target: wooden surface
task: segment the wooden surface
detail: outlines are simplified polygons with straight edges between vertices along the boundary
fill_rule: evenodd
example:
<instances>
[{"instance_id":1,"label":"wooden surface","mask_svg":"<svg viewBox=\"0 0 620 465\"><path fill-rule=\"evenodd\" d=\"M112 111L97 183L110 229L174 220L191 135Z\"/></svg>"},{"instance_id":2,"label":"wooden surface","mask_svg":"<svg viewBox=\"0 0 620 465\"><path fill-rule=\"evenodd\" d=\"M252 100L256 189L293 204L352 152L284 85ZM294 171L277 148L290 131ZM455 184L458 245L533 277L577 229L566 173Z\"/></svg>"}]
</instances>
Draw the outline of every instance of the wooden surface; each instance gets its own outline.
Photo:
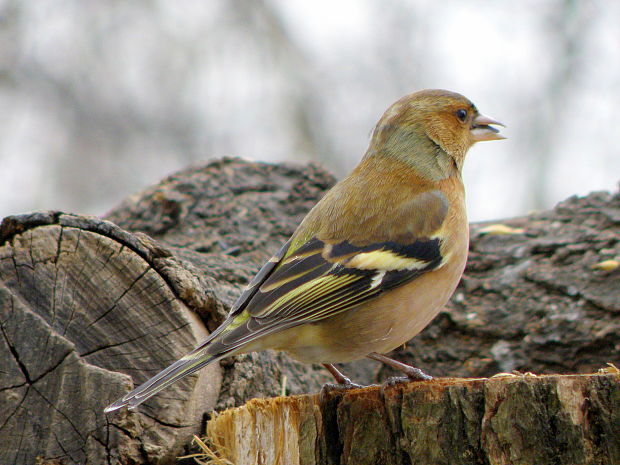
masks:
<instances>
[{"instance_id":1,"label":"wooden surface","mask_svg":"<svg viewBox=\"0 0 620 465\"><path fill-rule=\"evenodd\" d=\"M107 421L101 408L128 390L135 381L143 381L191 348L207 333L194 315L176 297L154 264L167 258L110 223L98 219L63 215L34 214L30 224L23 217L18 224L3 223L4 233L15 232L0 250L0 307L1 315L0 363L3 391L0 408L1 463L32 463L34 452L45 457L66 457L74 463L105 463L110 447L121 449L132 448L131 435L147 435L152 457L164 457L183 446L202 419L203 412L215 405L221 379L220 366L211 367L199 376L177 384L148 405L137 422L123 413ZM128 454L141 457L144 453L134 449ZM163 430L157 426L162 423L169 426Z\"/></svg>"},{"instance_id":2,"label":"wooden surface","mask_svg":"<svg viewBox=\"0 0 620 465\"><path fill-rule=\"evenodd\" d=\"M207 430L218 456L236 465L515 465L589 464L612 465L620 463L620 373L602 375L544 376L510 376L487 379L439 379L428 382L410 383L382 388L378 387L326 394L252 400L244 406L222 412L208 423Z\"/></svg>"},{"instance_id":3,"label":"wooden surface","mask_svg":"<svg viewBox=\"0 0 620 465\"><path fill-rule=\"evenodd\" d=\"M248 399L278 395L285 377L287 394L316 393L329 377L320 366L304 366L279 353L263 352L227 359L161 393L135 411L103 416L103 407L192 348L203 335L217 327L243 287L264 261L286 240L303 217L335 179L317 166L272 165L224 158L184 170L131 197L106 216L106 220L51 211L5 218L0 230L0 463L60 463L158 464L175 463L193 433L200 432L205 414L244 404ZM620 359L620 268L596 266L620 258L620 194L597 193L567 200L552 210L500 222L504 225L472 224L470 255L465 276L449 306L421 334L394 355L401 360L418 365L435 376L483 377L514 369L542 373L586 373ZM373 361L364 360L340 367L356 381L366 384L379 381L393 373Z\"/></svg>"}]
</instances>

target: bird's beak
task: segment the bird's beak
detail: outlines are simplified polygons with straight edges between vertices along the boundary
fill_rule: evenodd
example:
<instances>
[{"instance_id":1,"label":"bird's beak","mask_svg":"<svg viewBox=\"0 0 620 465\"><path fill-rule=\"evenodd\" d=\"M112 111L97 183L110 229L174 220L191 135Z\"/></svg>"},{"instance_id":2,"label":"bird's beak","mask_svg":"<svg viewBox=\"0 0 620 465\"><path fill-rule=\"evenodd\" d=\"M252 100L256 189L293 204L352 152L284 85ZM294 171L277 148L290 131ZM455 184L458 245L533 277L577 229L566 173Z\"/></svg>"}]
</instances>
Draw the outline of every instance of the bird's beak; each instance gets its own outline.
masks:
<instances>
[{"instance_id":1,"label":"bird's beak","mask_svg":"<svg viewBox=\"0 0 620 465\"><path fill-rule=\"evenodd\" d=\"M471 130L472 137L475 142L481 141L500 140L507 138L499 133L499 130L491 125L498 125L504 127L506 126L502 123L482 114L478 114L473 120Z\"/></svg>"}]
</instances>

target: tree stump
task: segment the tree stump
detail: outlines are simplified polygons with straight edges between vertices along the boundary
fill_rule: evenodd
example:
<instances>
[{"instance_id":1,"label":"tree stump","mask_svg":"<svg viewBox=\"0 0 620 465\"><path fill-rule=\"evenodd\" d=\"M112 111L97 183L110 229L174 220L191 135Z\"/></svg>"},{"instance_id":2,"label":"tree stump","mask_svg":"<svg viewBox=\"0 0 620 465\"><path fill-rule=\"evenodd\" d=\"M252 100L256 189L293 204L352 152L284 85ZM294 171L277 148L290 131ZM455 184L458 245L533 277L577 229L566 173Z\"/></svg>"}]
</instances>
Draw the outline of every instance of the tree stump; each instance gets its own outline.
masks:
<instances>
[{"instance_id":1,"label":"tree stump","mask_svg":"<svg viewBox=\"0 0 620 465\"><path fill-rule=\"evenodd\" d=\"M252 400L244 406L222 412L208 423L207 432L220 457L236 465L270 464L275 465L520 465L588 464L609 465L620 463L620 372L611 374L589 375L520 376L506 375L489 379L457 379L447 378L382 387L373 387L343 392Z\"/></svg>"},{"instance_id":2,"label":"tree stump","mask_svg":"<svg viewBox=\"0 0 620 465\"><path fill-rule=\"evenodd\" d=\"M103 219L55 212L44 212L4 218L0 232L0 463L105 463L174 464L192 434L201 430L205 413L240 405L252 398L279 395L284 385L290 394L317 392L329 376L318 367L300 365L282 354L265 352L227 359L167 389L135 411L103 416L104 406L182 355L219 324L241 289L265 260L287 239L303 216L335 180L315 165L299 167L225 159L191 167L130 198ZM544 373L590 372L619 357L620 271L612 265L620 256L620 195L597 193L584 198L571 198L552 211L507 221L503 227L473 224L470 259L464 280L448 308L418 337L396 355L404 360L414 362L436 376L480 377L514 369ZM391 374L374 361L360 361L342 368L357 381L370 384Z\"/></svg>"}]
</instances>

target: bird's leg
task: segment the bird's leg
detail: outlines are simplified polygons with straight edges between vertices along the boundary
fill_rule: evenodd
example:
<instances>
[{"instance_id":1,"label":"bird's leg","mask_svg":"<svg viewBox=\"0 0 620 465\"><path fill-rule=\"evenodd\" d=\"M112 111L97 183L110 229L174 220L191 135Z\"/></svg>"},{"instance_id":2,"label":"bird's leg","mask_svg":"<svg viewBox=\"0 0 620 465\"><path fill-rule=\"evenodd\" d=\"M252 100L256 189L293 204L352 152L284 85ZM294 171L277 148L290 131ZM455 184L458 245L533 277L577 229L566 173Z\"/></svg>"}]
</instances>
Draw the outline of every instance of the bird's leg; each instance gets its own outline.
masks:
<instances>
[{"instance_id":1,"label":"bird's leg","mask_svg":"<svg viewBox=\"0 0 620 465\"><path fill-rule=\"evenodd\" d=\"M389 366L395 369L404 373L409 380L421 381L422 380L429 380L433 379L432 376L427 375L420 369L403 363L388 357L384 355L374 352L367 355L367 357L378 361L384 363Z\"/></svg>"},{"instance_id":2,"label":"bird's leg","mask_svg":"<svg viewBox=\"0 0 620 465\"><path fill-rule=\"evenodd\" d=\"M321 396L323 396L327 393L333 391L340 391L350 389L361 388L365 386L354 383L346 376L341 372L332 364L323 363L323 365L332 375L335 379L337 384L331 383L327 383L322 387L321 392Z\"/></svg>"},{"instance_id":3,"label":"bird's leg","mask_svg":"<svg viewBox=\"0 0 620 465\"><path fill-rule=\"evenodd\" d=\"M351 386L360 387L354 383L346 376L332 364L325 363L321 365L323 365L332 375L337 383L341 385L347 386Z\"/></svg>"}]
</instances>

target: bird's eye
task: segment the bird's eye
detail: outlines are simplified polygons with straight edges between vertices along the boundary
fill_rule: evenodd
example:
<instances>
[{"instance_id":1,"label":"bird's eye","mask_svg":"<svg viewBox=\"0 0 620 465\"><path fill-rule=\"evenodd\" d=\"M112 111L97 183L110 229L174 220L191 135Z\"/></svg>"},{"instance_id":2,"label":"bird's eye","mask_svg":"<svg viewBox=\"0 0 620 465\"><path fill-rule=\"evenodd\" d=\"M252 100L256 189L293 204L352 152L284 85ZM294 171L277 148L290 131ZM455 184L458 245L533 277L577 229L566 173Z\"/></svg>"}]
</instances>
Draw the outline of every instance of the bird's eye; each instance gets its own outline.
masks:
<instances>
[{"instance_id":1,"label":"bird's eye","mask_svg":"<svg viewBox=\"0 0 620 465\"><path fill-rule=\"evenodd\" d=\"M466 119L468 114L466 110L464 109L460 109L456 111L456 115L458 119L462 122L465 122Z\"/></svg>"}]
</instances>

